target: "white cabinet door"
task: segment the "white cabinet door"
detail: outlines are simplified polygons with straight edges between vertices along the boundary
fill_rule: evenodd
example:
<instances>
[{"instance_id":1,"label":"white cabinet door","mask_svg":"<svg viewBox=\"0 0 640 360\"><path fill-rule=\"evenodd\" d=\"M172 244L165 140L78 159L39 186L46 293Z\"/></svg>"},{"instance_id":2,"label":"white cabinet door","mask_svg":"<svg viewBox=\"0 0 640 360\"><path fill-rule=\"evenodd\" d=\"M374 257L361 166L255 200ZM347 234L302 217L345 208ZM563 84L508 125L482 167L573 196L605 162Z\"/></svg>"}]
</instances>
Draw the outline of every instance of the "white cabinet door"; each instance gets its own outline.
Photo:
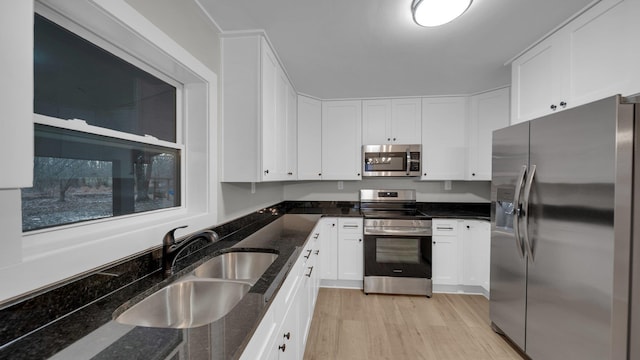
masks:
<instances>
[{"instance_id":1,"label":"white cabinet door","mask_svg":"<svg viewBox=\"0 0 640 360\"><path fill-rule=\"evenodd\" d=\"M365 100L362 102L363 130L363 145L378 144L419 144L421 139L421 99L417 98L409 98L405 99L391 99Z\"/></svg>"},{"instance_id":2,"label":"white cabinet door","mask_svg":"<svg viewBox=\"0 0 640 360\"><path fill-rule=\"evenodd\" d=\"M223 51L222 64L224 75L222 79L223 102L222 129L222 169L221 180L227 182L249 182L295 180L297 161L295 157L297 153L296 106L295 92L275 55L262 35L249 34L240 36L222 37L221 42Z\"/></svg>"},{"instance_id":3,"label":"white cabinet door","mask_svg":"<svg viewBox=\"0 0 640 360\"><path fill-rule=\"evenodd\" d=\"M604 0L582 15L567 25L568 46L571 52L568 66L569 82L569 91L568 95L569 107L586 103L617 94L632 95L629 91L633 91L633 79L629 72L634 72L639 57L637 48L629 45L637 41L638 19L638 13L632 13L633 1L613 0ZM635 84L636 92L640 85Z\"/></svg>"},{"instance_id":4,"label":"white cabinet door","mask_svg":"<svg viewBox=\"0 0 640 360\"><path fill-rule=\"evenodd\" d=\"M369 145L392 143L391 138L391 121L392 117L391 108L391 100L387 99L383 99L379 100L364 100L362 103L362 117L363 145Z\"/></svg>"},{"instance_id":5,"label":"white cabinet door","mask_svg":"<svg viewBox=\"0 0 640 360\"><path fill-rule=\"evenodd\" d=\"M432 237L433 242L432 247L432 280L434 285L459 285L459 267L460 263L459 259L458 242L458 220L452 219L432 219L433 234Z\"/></svg>"},{"instance_id":6,"label":"white cabinet door","mask_svg":"<svg viewBox=\"0 0 640 360\"><path fill-rule=\"evenodd\" d=\"M468 162L466 180L482 180L491 181L492 141L493 131L509 125L509 88L501 89L472 96L470 108L468 146Z\"/></svg>"},{"instance_id":7,"label":"white cabinet door","mask_svg":"<svg viewBox=\"0 0 640 360\"><path fill-rule=\"evenodd\" d=\"M320 244L320 250L322 254L321 258L321 279L332 280L338 280L338 226L337 228L338 218L322 218L320 221L320 234L318 240Z\"/></svg>"},{"instance_id":8,"label":"white cabinet door","mask_svg":"<svg viewBox=\"0 0 640 360\"><path fill-rule=\"evenodd\" d=\"M280 338L276 343L278 351L278 360L299 360L301 357L303 349L301 349L302 339L302 335L300 329L300 312L299 306L302 305L298 296L304 293L301 288L298 288L298 293L295 300L291 305L283 319L279 335L277 332L276 336Z\"/></svg>"},{"instance_id":9,"label":"white cabinet door","mask_svg":"<svg viewBox=\"0 0 640 360\"><path fill-rule=\"evenodd\" d=\"M285 160L285 169L286 175L285 180L298 180L298 150L297 137L298 133L297 128L297 95L290 83L287 82L286 90L287 88L286 116L285 135L286 133L285 148L283 153Z\"/></svg>"},{"instance_id":10,"label":"white cabinet door","mask_svg":"<svg viewBox=\"0 0 640 360\"><path fill-rule=\"evenodd\" d=\"M298 180L321 180L322 176L322 145L321 141L322 123L321 113L322 105L321 101L303 96L298 96L298 140L297 144L298 160Z\"/></svg>"},{"instance_id":11,"label":"white cabinet door","mask_svg":"<svg viewBox=\"0 0 640 360\"><path fill-rule=\"evenodd\" d=\"M437 98L422 98L422 180L461 180L465 179L467 164L467 97L441 97Z\"/></svg>"},{"instance_id":12,"label":"white cabinet door","mask_svg":"<svg viewBox=\"0 0 640 360\"><path fill-rule=\"evenodd\" d=\"M363 251L363 222L362 218L338 218L338 280L363 280L363 260L364 256Z\"/></svg>"},{"instance_id":13,"label":"white cabinet door","mask_svg":"<svg viewBox=\"0 0 640 360\"><path fill-rule=\"evenodd\" d=\"M358 101L325 101L322 105L322 179L327 180L360 180L362 168L361 157L361 131L362 123L361 118L362 102Z\"/></svg>"},{"instance_id":14,"label":"white cabinet door","mask_svg":"<svg viewBox=\"0 0 640 360\"><path fill-rule=\"evenodd\" d=\"M461 235L462 271L461 281L463 285L482 286L488 293L489 289L490 250L490 224L488 221L474 220L464 220L462 223Z\"/></svg>"},{"instance_id":15,"label":"white cabinet door","mask_svg":"<svg viewBox=\"0 0 640 360\"><path fill-rule=\"evenodd\" d=\"M31 187L33 180L33 145L34 141L33 124L33 56L34 38L33 21L29 22L21 20L33 18L34 8L33 1L2 1L0 5L0 29L4 35L2 37L5 50L2 55L2 67L0 71L6 86L3 87L0 114L0 153L4 154L0 161L0 166L3 170L0 180L0 189L15 189L23 187Z\"/></svg>"},{"instance_id":16,"label":"white cabinet door","mask_svg":"<svg viewBox=\"0 0 640 360\"><path fill-rule=\"evenodd\" d=\"M262 145L263 181L280 181L286 178L286 167L285 160L286 138L287 96L287 91L288 81L284 73L279 67L275 56L268 46L262 46L263 52L263 60L262 64L263 76L263 99L262 103L263 109L262 134L263 138ZM275 80L270 80L273 76Z\"/></svg>"},{"instance_id":17,"label":"white cabinet door","mask_svg":"<svg viewBox=\"0 0 640 360\"><path fill-rule=\"evenodd\" d=\"M548 114L555 110L562 109L567 102L566 91L568 80L567 68L565 63L568 58L568 49L561 29L560 32L542 42L517 59L512 64L512 96L514 103L511 122L515 124Z\"/></svg>"},{"instance_id":18,"label":"white cabinet door","mask_svg":"<svg viewBox=\"0 0 640 360\"><path fill-rule=\"evenodd\" d=\"M421 98L408 98L406 99L392 99L391 102L391 142L397 144L421 144L421 134L422 122L421 118L422 108Z\"/></svg>"}]
</instances>

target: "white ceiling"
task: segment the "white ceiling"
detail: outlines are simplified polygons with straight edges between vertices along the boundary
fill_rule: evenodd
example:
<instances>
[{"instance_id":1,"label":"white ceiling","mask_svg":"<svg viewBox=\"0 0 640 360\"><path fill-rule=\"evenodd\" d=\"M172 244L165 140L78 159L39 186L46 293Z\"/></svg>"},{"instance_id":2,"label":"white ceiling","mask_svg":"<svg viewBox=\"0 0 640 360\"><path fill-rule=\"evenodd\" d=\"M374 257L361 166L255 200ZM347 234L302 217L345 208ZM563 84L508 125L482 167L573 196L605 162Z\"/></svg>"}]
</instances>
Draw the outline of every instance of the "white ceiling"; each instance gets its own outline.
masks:
<instances>
[{"instance_id":1,"label":"white ceiling","mask_svg":"<svg viewBox=\"0 0 640 360\"><path fill-rule=\"evenodd\" d=\"M411 0L197 0L223 31L264 29L283 63L297 91L324 99L343 98L469 94L510 84L510 68L503 64L594 0L475 0L467 12L452 22L436 28L422 28L413 22L410 13Z\"/></svg>"}]
</instances>

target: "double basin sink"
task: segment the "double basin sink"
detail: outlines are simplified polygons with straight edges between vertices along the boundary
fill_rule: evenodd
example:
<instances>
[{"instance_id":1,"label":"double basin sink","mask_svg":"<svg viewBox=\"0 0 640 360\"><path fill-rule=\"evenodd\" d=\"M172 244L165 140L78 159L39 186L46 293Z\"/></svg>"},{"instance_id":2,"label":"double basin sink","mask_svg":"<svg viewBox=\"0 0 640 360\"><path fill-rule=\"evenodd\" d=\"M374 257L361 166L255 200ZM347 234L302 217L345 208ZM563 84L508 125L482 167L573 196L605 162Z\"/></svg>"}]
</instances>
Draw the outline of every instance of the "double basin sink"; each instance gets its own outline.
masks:
<instances>
[{"instance_id":1,"label":"double basin sink","mask_svg":"<svg viewBox=\"0 0 640 360\"><path fill-rule=\"evenodd\" d=\"M215 257L201 265L188 275L150 295L117 317L116 321L123 324L139 326L170 328L193 328L211 323L223 317L236 305L276 259L278 255L273 253L259 252L228 252Z\"/></svg>"}]
</instances>

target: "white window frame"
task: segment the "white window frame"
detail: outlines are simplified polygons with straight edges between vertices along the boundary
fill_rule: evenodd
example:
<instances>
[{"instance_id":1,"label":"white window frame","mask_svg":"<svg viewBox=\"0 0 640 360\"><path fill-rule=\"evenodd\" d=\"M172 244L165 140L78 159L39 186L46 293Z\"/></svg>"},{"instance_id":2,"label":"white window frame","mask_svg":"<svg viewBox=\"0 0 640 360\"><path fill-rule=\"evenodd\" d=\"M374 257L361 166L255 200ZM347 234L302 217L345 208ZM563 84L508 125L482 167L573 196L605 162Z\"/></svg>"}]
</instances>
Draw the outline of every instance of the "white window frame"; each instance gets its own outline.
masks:
<instances>
[{"instance_id":1,"label":"white window frame","mask_svg":"<svg viewBox=\"0 0 640 360\"><path fill-rule=\"evenodd\" d=\"M163 234L172 228L183 225L190 226L180 235L215 225L217 220L217 75L151 23L123 0L41 0L34 3L36 12L71 30L85 38L166 81L180 86L177 114L176 142L170 144L181 149L181 207L114 217L23 233L21 238L4 241L22 241L22 250L0 262L0 282L13 285L0 288L0 304L7 301L104 265L160 246ZM80 127L87 131L91 125L34 115L34 123L56 122L58 127ZM12 194L10 203L0 204L0 211L12 214L21 213L21 205ZM145 139L152 142L166 144L160 140ZM100 128L97 132L114 131ZM146 140L141 136L135 141Z\"/></svg>"}]
</instances>

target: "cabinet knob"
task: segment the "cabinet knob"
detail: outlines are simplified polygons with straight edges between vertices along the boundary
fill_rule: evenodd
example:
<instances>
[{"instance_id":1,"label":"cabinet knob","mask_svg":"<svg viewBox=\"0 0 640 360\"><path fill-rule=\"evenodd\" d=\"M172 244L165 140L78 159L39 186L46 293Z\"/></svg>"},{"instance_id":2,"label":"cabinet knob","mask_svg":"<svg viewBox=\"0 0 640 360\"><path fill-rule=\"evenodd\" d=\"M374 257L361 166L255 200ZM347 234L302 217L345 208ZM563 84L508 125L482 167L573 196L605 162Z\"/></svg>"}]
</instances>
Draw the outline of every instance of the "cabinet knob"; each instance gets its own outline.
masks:
<instances>
[{"instance_id":1,"label":"cabinet knob","mask_svg":"<svg viewBox=\"0 0 640 360\"><path fill-rule=\"evenodd\" d=\"M465 226L467 227L465 228L470 229L470 226L468 225Z\"/></svg>"},{"instance_id":2,"label":"cabinet knob","mask_svg":"<svg viewBox=\"0 0 640 360\"><path fill-rule=\"evenodd\" d=\"M269 174L269 170L268 169L264 171L265 176L267 174Z\"/></svg>"},{"instance_id":3,"label":"cabinet knob","mask_svg":"<svg viewBox=\"0 0 640 360\"><path fill-rule=\"evenodd\" d=\"M393 141L396 141L396 138L393 138Z\"/></svg>"},{"instance_id":4,"label":"cabinet knob","mask_svg":"<svg viewBox=\"0 0 640 360\"><path fill-rule=\"evenodd\" d=\"M334 223L332 223L332 227L335 227L337 225Z\"/></svg>"},{"instance_id":5,"label":"cabinet knob","mask_svg":"<svg viewBox=\"0 0 640 360\"><path fill-rule=\"evenodd\" d=\"M387 138L388 141L392 140L390 139L392 138ZM394 140L395 140L395 139L394 138Z\"/></svg>"},{"instance_id":6,"label":"cabinet knob","mask_svg":"<svg viewBox=\"0 0 640 360\"><path fill-rule=\"evenodd\" d=\"M357 241L362 242L362 239L361 238Z\"/></svg>"},{"instance_id":7,"label":"cabinet knob","mask_svg":"<svg viewBox=\"0 0 640 360\"><path fill-rule=\"evenodd\" d=\"M293 173L292 172L288 172L288 175L293 175Z\"/></svg>"},{"instance_id":8,"label":"cabinet knob","mask_svg":"<svg viewBox=\"0 0 640 360\"><path fill-rule=\"evenodd\" d=\"M426 173L422 174L425 176L428 174Z\"/></svg>"},{"instance_id":9,"label":"cabinet knob","mask_svg":"<svg viewBox=\"0 0 640 360\"><path fill-rule=\"evenodd\" d=\"M557 107L555 104L552 104L550 107L551 110L554 111L558 108Z\"/></svg>"},{"instance_id":10,"label":"cabinet knob","mask_svg":"<svg viewBox=\"0 0 640 360\"><path fill-rule=\"evenodd\" d=\"M436 244L436 241L433 241L433 244Z\"/></svg>"},{"instance_id":11,"label":"cabinet knob","mask_svg":"<svg viewBox=\"0 0 640 360\"><path fill-rule=\"evenodd\" d=\"M472 173L472 176L476 176L476 174L474 173Z\"/></svg>"},{"instance_id":12,"label":"cabinet knob","mask_svg":"<svg viewBox=\"0 0 640 360\"><path fill-rule=\"evenodd\" d=\"M285 344L278 346L278 349L283 351L281 352L285 352L286 348L286 344Z\"/></svg>"},{"instance_id":13,"label":"cabinet knob","mask_svg":"<svg viewBox=\"0 0 640 360\"><path fill-rule=\"evenodd\" d=\"M561 107L564 108L566 107L567 103L565 101L561 101L560 104Z\"/></svg>"},{"instance_id":14,"label":"cabinet knob","mask_svg":"<svg viewBox=\"0 0 640 360\"><path fill-rule=\"evenodd\" d=\"M318 176L321 176L323 174L319 173L318 172Z\"/></svg>"},{"instance_id":15,"label":"cabinet knob","mask_svg":"<svg viewBox=\"0 0 640 360\"><path fill-rule=\"evenodd\" d=\"M362 174L358 173L357 172L357 176L360 176Z\"/></svg>"},{"instance_id":16,"label":"cabinet knob","mask_svg":"<svg viewBox=\"0 0 640 360\"><path fill-rule=\"evenodd\" d=\"M282 338L285 338L289 340L290 338L290 332L288 332L282 336L284 337Z\"/></svg>"}]
</instances>

